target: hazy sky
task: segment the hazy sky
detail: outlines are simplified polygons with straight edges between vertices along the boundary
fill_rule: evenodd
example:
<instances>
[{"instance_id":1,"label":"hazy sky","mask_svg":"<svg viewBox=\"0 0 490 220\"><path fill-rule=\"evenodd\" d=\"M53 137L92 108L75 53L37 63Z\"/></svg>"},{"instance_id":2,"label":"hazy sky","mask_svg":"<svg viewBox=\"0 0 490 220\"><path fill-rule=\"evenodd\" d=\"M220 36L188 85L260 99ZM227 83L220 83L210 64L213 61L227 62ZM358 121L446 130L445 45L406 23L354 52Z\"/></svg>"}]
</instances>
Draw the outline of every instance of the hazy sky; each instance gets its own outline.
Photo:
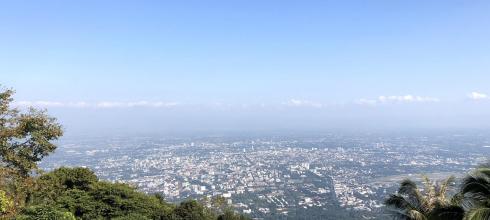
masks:
<instances>
[{"instance_id":1,"label":"hazy sky","mask_svg":"<svg viewBox=\"0 0 490 220\"><path fill-rule=\"evenodd\" d=\"M21 107L33 105L47 109L61 120L68 132L103 131L135 131L278 130L302 130L353 128L489 128L490 121L490 1L325 1L250 1L103 1L1 1L0 9L0 84L16 89L16 105Z\"/></svg>"}]
</instances>

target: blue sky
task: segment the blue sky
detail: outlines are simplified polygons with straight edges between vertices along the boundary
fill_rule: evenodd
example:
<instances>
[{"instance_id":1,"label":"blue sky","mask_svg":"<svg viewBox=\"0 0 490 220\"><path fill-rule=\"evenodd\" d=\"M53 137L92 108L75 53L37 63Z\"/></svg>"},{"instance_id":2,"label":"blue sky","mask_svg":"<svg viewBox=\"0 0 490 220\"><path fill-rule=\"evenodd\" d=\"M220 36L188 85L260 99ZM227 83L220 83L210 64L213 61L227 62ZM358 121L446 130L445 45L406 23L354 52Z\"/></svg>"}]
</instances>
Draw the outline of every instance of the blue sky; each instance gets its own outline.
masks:
<instances>
[{"instance_id":1,"label":"blue sky","mask_svg":"<svg viewBox=\"0 0 490 220\"><path fill-rule=\"evenodd\" d=\"M0 84L17 89L17 106L33 105L48 109L64 123L69 131L88 130L94 126L103 130L159 130L209 130L311 129L369 127L484 127L490 123L490 17L490 2L486 1L69 1L2 1L0 9Z\"/></svg>"}]
</instances>

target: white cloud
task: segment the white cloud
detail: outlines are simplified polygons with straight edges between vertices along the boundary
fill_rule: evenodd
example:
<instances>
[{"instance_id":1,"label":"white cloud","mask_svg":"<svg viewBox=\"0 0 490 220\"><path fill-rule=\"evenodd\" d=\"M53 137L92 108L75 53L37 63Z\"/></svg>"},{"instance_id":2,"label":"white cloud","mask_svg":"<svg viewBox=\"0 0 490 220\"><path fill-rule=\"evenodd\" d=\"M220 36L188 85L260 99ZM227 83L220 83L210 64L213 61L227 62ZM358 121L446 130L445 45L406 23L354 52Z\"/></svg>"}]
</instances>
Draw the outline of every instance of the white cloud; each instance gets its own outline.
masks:
<instances>
[{"instance_id":1,"label":"white cloud","mask_svg":"<svg viewBox=\"0 0 490 220\"><path fill-rule=\"evenodd\" d=\"M323 104L307 100L294 99L290 99L289 101L285 103L286 105L296 107L309 107L320 108L324 106Z\"/></svg>"},{"instance_id":2,"label":"white cloud","mask_svg":"<svg viewBox=\"0 0 490 220\"><path fill-rule=\"evenodd\" d=\"M143 101L137 101L133 102L100 102L96 103L96 107L101 108L118 108L139 107L156 107L154 108L161 107L172 107L178 105L178 103L174 102L163 102L159 101L155 102Z\"/></svg>"},{"instance_id":3,"label":"white cloud","mask_svg":"<svg viewBox=\"0 0 490 220\"><path fill-rule=\"evenodd\" d=\"M472 93L468 94L468 98L472 99L473 100L477 100L490 99L490 98L487 94L476 92L470 92Z\"/></svg>"},{"instance_id":4,"label":"white cloud","mask_svg":"<svg viewBox=\"0 0 490 220\"><path fill-rule=\"evenodd\" d=\"M124 103L122 102L115 102L105 101L103 102L99 102L95 104L96 107L101 108L106 108L123 107L124 105Z\"/></svg>"},{"instance_id":5,"label":"white cloud","mask_svg":"<svg viewBox=\"0 0 490 220\"><path fill-rule=\"evenodd\" d=\"M431 97L418 96L410 95L404 95L402 96L380 96L376 99L360 99L356 101L357 104L368 105L373 105L385 103L414 103L419 102L417 103L426 102L437 102L441 101L437 98Z\"/></svg>"},{"instance_id":6,"label":"white cloud","mask_svg":"<svg viewBox=\"0 0 490 220\"><path fill-rule=\"evenodd\" d=\"M142 107L149 107L160 108L173 107L179 104L175 102L166 102L158 101L154 102L146 101L122 102L115 102L111 101L97 102L90 103L81 101L77 102L69 102L47 101L19 101L13 103L13 106L20 107L38 107L43 108L54 107L77 108L119 108Z\"/></svg>"},{"instance_id":7,"label":"white cloud","mask_svg":"<svg viewBox=\"0 0 490 220\"><path fill-rule=\"evenodd\" d=\"M356 104L365 105L373 105L377 104L377 100L369 99L360 99L356 101Z\"/></svg>"},{"instance_id":8,"label":"white cloud","mask_svg":"<svg viewBox=\"0 0 490 220\"><path fill-rule=\"evenodd\" d=\"M36 107L61 107L65 106L65 103L52 101L18 101L20 102L15 102L14 101L13 106L20 107L31 107L29 106Z\"/></svg>"},{"instance_id":9,"label":"white cloud","mask_svg":"<svg viewBox=\"0 0 490 220\"><path fill-rule=\"evenodd\" d=\"M438 102L439 100L439 99L431 97L414 96L410 95L406 95L402 96L379 96L378 99L381 102Z\"/></svg>"}]
</instances>

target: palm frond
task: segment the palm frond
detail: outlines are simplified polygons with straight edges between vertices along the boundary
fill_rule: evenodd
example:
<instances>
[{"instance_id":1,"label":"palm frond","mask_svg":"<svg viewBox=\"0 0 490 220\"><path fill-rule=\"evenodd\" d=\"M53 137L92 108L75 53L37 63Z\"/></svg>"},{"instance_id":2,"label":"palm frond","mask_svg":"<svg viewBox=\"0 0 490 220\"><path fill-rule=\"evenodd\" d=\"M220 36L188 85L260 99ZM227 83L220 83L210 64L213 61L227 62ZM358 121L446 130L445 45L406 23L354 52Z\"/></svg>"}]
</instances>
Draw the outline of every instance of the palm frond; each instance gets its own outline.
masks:
<instances>
[{"instance_id":1,"label":"palm frond","mask_svg":"<svg viewBox=\"0 0 490 220\"><path fill-rule=\"evenodd\" d=\"M422 181L425 187L426 193L429 198L433 198L435 194L435 188L433 183L429 178L428 176L424 175L422 177L423 181Z\"/></svg>"},{"instance_id":2,"label":"palm frond","mask_svg":"<svg viewBox=\"0 0 490 220\"><path fill-rule=\"evenodd\" d=\"M400 184L398 191L399 194L411 194L415 191L419 191L418 190L416 183L409 179L404 179Z\"/></svg>"},{"instance_id":3,"label":"palm frond","mask_svg":"<svg viewBox=\"0 0 490 220\"><path fill-rule=\"evenodd\" d=\"M406 196L406 201L407 201L414 207L419 210L423 210L426 211L426 207L427 201L418 188L415 182L414 182L409 179L404 179L400 184L400 186L398 192L401 196L402 195Z\"/></svg>"},{"instance_id":4,"label":"palm frond","mask_svg":"<svg viewBox=\"0 0 490 220\"><path fill-rule=\"evenodd\" d=\"M425 220L427 219L423 211L424 210L419 210L410 203L404 196L398 195L390 195L390 197L389 198L385 200L384 204L388 207L388 210L393 218L394 219L417 220Z\"/></svg>"},{"instance_id":5,"label":"palm frond","mask_svg":"<svg viewBox=\"0 0 490 220\"><path fill-rule=\"evenodd\" d=\"M461 186L460 192L463 196L463 200L462 200L461 204L465 209L470 211L476 208L476 209L484 207L488 208L488 205L485 205L486 202L490 200L490 166L481 166L473 171L467 176L464 179Z\"/></svg>"},{"instance_id":6,"label":"palm frond","mask_svg":"<svg viewBox=\"0 0 490 220\"><path fill-rule=\"evenodd\" d=\"M390 195L388 199L385 200L384 204L389 207L399 210L411 210L415 209L403 196L397 195Z\"/></svg>"},{"instance_id":7,"label":"palm frond","mask_svg":"<svg viewBox=\"0 0 490 220\"><path fill-rule=\"evenodd\" d=\"M477 168L474 172L473 175L475 175L483 178L490 182L490 167L479 167L481 168Z\"/></svg>"},{"instance_id":8,"label":"palm frond","mask_svg":"<svg viewBox=\"0 0 490 220\"><path fill-rule=\"evenodd\" d=\"M463 194L463 197L460 204L464 209L468 211L477 207L481 207L485 203L486 199L486 197L478 193L470 193L472 192Z\"/></svg>"},{"instance_id":9,"label":"palm frond","mask_svg":"<svg viewBox=\"0 0 490 220\"><path fill-rule=\"evenodd\" d=\"M442 183L439 188L438 193L439 200L443 203L446 203L446 195L447 191L451 184L453 184L455 181L455 177L453 176L451 176L442 182Z\"/></svg>"},{"instance_id":10,"label":"palm frond","mask_svg":"<svg viewBox=\"0 0 490 220\"><path fill-rule=\"evenodd\" d=\"M464 219L467 220L490 220L490 208L477 208L469 211L466 215Z\"/></svg>"},{"instance_id":11,"label":"palm frond","mask_svg":"<svg viewBox=\"0 0 490 220\"><path fill-rule=\"evenodd\" d=\"M440 220L447 219L462 220L466 211L461 205L469 194L458 193L452 198L447 197L449 189L455 181L455 177L451 176L441 182L437 181L431 181L427 176L423 176L423 183L425 187L424 193L420 190L415 182L408 179L403 180L400 184L397 194L391 196L384 202L394 219L419 220L425 220L429 219Z\"/></svg>"},{"instance_id":12,"label":"palm frond","mask_svg":"<svg viewBox=\"0 0 490 220\"><path fill-rule=\"evenodd\" d=\"M427 220L427 217L422 213L416 210L409 210L407 214L411 220Z\"/></svg>"},{"instance_id":13,"label":"palm frond","mask_svg":"<svg viewBox=\"0 0 490 220\"><path fill-rule=\"evenodd\" d=\"M464 195L460 192L457 193L451 197L450 202L449 204L452 205L459 205L463 202L464 198Z\"/></svg>"},{"instance_id":14,"label":"palm frond","mask_svg":"<svg viewBox=\"0 0 490 220\"><path fill-rule=\"evenodd\" d=\"M464 216L465 212L463 208L459 206L445 206L443 207L439 207L432 210L429 216L429 219L434 220L462 220Z\"/></svg>"},{"instance_id":15,"label":"palm frond","mask_svg":"<svg viewBox=\"0 0 490 220\"><path fill-rule=\"evenodd\" d=\"M485 180L481 178L477 178L469 176L470 177L465 178L462 185L461 190L462 194L471 193L476 193L486 195L490 197L490 183Z\"/></svg>"}]
</instances>

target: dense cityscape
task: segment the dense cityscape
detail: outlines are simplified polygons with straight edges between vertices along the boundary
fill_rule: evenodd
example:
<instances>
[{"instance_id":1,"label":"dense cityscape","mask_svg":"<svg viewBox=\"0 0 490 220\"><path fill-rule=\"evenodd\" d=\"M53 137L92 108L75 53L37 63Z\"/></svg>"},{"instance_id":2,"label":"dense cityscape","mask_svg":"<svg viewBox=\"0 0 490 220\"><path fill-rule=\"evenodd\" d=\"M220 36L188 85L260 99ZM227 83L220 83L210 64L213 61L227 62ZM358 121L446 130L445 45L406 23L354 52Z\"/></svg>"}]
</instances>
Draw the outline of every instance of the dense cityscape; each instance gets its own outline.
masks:
<instances>
[{"instance_id":1,"label":"dense cityscape","mask_svg":"<svg viewBox=\"0 0 490 220\"><path fill-rule=\"evenodd\" d=\"M177 202L190 198L204 200L219 196L225 198L228 204L237 210L258 219L301 219L306 212L310 218L381 219L386 218L383 208L383 201L389 193L393 193L399 181L408 177L415 180L419 179L425 174L436 181L454 174L461 175L478 164L485 162L490 154L490 139L482 133L467 134L463 133L440 134L432 133L427 135L367 134L350 135L328 134L305 137L300 136L236 137L221 136L186 138L163 138L152 136L124 137L102 137L64 138L60 143L57 152L42 162L42 167L48 170L62 166L85 166L93 169L100 178L114 182L124 182L136 186L139 190L149 193L161 193L168 201Z\"/></svg>"}]
</instances>

